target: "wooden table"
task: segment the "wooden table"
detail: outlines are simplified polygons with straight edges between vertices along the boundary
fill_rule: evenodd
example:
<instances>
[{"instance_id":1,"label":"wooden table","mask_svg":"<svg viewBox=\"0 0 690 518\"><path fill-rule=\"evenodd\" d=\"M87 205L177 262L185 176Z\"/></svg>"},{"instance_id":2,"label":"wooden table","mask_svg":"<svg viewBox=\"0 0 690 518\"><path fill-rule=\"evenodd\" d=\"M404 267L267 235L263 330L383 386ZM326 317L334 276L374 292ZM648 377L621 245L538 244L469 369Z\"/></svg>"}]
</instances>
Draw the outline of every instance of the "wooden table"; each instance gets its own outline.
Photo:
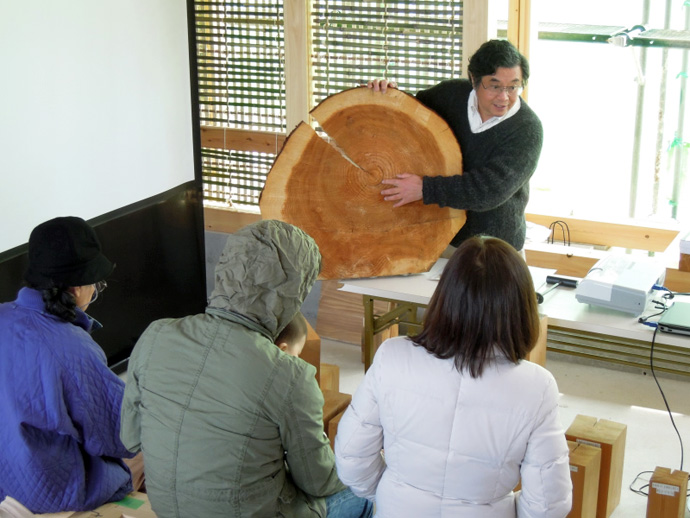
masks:
<instances>
[{"instance_id":1,"label":"wooden table","mask_svg":"<svg viewBox=\"0 0 690 518\"><path fill-rule=\"evenodd\" d=\"M429 272L414 275L342 280L341 291L361 294L363 298L364 314L363 344L365 371L371 364L375 352L374 336L393 325L403 323L413 327L421 324L418 317L420 310L426 307L437 285L437 278L447 261L441 258ZM640 365L646 355L655 330L637 322L639 317L603 307L579 303L575 298L575 288L559 287L545 295L545 300L540 306L541 312L548 317L549 336L557 332L576 333L599 340L612 340L624 343L627 348L639 349L632 354L640 357ZM682 369L665 368L661 363L658 369L690 375L690 337L657 332L654 344L661 354L667 355L669 364L680 364ZM530 267L536 289L540 288L552 270ZM392 302L392 310L376 316L373 307L376 300ZM644 314L655 313L654 308L648 307ZM613 359L617 364L626 362Z\"/></svg>"}]
</instances>

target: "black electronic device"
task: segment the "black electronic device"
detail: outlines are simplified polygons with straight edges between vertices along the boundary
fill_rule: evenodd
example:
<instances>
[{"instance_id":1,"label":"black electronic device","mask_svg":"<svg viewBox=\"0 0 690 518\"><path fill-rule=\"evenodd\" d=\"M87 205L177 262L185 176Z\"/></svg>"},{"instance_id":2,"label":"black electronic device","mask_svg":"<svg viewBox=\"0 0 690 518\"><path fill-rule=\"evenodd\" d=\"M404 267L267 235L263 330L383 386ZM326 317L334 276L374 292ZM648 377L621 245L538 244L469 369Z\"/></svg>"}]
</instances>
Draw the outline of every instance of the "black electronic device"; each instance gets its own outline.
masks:
<instances>
[{"instance_id":1,"label":"black electronic device","mask_svg":"<svg viewBox=\"0 0 690 518\"><path fill-rule=\"evenodd\" d=\"M574 277L565 276L559 275L548 275L546 278L546 284L551 286L543 292L538 291L536 292L538 303L541 304L544 302L544 296L560 286L575 288L577 287L578 283L581 279Z\"/></svg>"},{"instance_id":2,"label":"black electronic device","mask_svg":"<svg viewBox=\"0 0 690 518\"><path fill-rule=\"evenodd\" d=\"M548 275L546 278L546 284L556 284L572 288L576 288L578 284L581 279L574 277L559 275Z\"/></svg>"},{"instance_id":3,"label":"black electronic device","mask_svg":"<svg viewBox=\"0 0 690 518\"><path fill-rule=\"evenodd\" d=\"M690 303L674 302L674 304L667 310L663 313L658 322L658 329L663 332L690 336Z\"/></svg>"}]
</instances>

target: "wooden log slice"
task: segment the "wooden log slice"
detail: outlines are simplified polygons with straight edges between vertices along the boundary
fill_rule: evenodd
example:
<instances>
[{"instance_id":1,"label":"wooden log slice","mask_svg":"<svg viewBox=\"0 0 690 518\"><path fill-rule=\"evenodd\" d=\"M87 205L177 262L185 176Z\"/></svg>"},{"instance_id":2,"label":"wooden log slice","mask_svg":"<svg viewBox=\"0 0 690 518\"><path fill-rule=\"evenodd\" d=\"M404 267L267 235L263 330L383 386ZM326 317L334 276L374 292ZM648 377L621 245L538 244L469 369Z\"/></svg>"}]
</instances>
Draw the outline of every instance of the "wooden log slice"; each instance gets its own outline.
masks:
<instances>
[{"instance_id":1,"label":"wooden log slice","mask_svg":"<svg viewBox=\"0 0 690 518\"><path fill-rule=\"evenodd\" d=\"M464 211L423 204L421 200L398 208L383 200L381 180L402 173L413 173L423 176L462 174L462 160L459 145L444 120L407 94L394 89L382 94L366 88L355 88L329 97L313 110L312 114L330 138L330 142L322 138L306 123L302 123L291 133L269 172L259 203L263 219L278 219L298 226L315 239L323 256L322 279L352 278L427 272L465 222Z\"/></svg>"}]
</instances>

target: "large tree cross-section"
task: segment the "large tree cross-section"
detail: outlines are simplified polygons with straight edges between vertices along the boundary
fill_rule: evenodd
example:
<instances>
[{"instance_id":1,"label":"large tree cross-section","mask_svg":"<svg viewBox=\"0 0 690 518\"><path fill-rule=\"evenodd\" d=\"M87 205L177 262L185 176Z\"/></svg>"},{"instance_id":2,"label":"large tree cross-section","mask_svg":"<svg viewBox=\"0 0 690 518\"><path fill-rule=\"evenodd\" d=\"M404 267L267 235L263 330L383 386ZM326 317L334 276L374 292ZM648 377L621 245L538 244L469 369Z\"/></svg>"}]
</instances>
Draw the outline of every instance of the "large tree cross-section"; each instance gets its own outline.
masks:
<instances>
[{"instance_id":1,"label":"large tree cross-section","mask_svg":"<svg viewBox=\"0 0 690 518\"><path fill-rule=\"evenodd\" d=\"M315 239L323 256L322 280L397 275L428 271L465 222L464 211L415 202L398 208L383 200L381 179L393 178L399 173L411 173L426 176L462 174L462 156L456 139L444 120L410 95L394 89L384 94L360 86L329 97L310 112L328 136L328 141L322 138L306 123L302 123L290 134L269 173L259 202L263 219L278 219L298 226Z\"/></svg>"}]
</instances>

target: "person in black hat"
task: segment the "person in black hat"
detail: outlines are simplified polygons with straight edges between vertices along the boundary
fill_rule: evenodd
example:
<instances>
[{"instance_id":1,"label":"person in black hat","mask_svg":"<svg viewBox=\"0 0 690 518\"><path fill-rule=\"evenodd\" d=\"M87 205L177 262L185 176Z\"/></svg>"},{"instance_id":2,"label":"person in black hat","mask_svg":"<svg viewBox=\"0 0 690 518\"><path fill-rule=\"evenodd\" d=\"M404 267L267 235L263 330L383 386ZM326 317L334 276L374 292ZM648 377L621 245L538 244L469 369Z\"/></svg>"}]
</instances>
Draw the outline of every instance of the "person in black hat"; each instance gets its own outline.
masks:
<instances>
[{"instance_id":1,"label":"person in black hat","mask_svg":"<svg viewBox=\"0 0 690 518\"><path fill-rule=\"evenodd\" d=\"M29 241L29 265L24 278L30 287L41 291L46 311L70 322L76 319L76 308L85 311L88 305L96 299L100 290L104 289L106 285L105 280L114 269L114 265L102 254L100 243L94 230L82 218L72 217L59 217L38 225L32 232Z\"/></svg>"},{"instance_id":2,"label":"person in black hat","mask_svg":"<svg viewBox=\"0 0 690 518\"><path fill-rule=\"evenodd\" d=\"M20 290L15 301L0 305L0 442L0 501L12 499L35 513L91 510L107 502L123 499L133 488L131 471L121 458L133 457L119 440L119 418L125 383L108 368L105 353L89 335L101 325L84 312L105 287L105 281L115 266L103 253L96 232L83 219L75 217L59 217L40 224L31 232L28 248L29 265L25 276L26 286Z\"/></svg>"}]
</instances>

